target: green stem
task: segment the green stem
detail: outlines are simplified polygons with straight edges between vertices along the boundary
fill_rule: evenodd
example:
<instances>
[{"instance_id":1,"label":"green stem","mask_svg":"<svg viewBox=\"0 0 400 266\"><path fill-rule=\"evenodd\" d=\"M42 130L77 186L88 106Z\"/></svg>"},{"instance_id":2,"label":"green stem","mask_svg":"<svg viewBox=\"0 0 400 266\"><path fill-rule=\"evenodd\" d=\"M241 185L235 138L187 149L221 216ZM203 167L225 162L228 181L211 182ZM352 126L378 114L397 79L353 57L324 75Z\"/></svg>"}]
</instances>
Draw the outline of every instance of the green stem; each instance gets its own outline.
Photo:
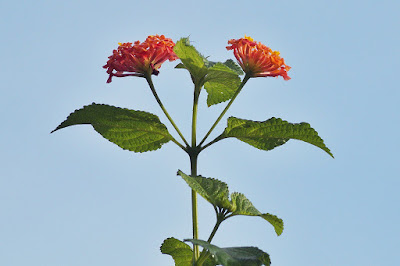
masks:
<instances>
[{"instance_id":1,"label":"green stem","mask_svg":"<svg viewBox=\"0 0 400 266\"><path fill-rule=\"evenodd\" d=\"M192 141L191 139L192 148L195 148L196 146L196 131L197 117L198 101L200 93L200 91L197 86L195 86L194 93L193 105L192 116Z\"/></svg>"},{"instance_id":2,"label":"green stem","mask_svg":"<svg viewBox=\"0 0 400 266\"><path fill-rule=\"evenodd\" d=\"M146 75L145 77L151 90L159 105L168 119L179 135L183 141L188 147L189 145L188 143L173 120L170 116L165 108L162 103L156 92L154 85L151 78L151 75ZM180 147L182 148L183 146L181 145Z\"/></svg>"},{"instance_id":3,"label":"green stem","mask_svg":"<svg viewBox=\"0 0 400 266\"><path fill-rule=\"evenodd\" d=\"M200 152L201 151L205 149L215 143L225 138L227 138L222 135L224 134L222 134L220 135L213 140L207 144L200 148Z\"/></svg>"},{"instance_id":4,"label":"green stem","mask_svg":"<svg viewBox=\"0 0 400 266\"><path fill-rule=\"evenodd\" d=\"M189 153L191 164L191 176L197 176L197 161L199 152L196 148L196 131L197 117L198 101L200 93L200 88L195 85L194 92L193 106L192 119L192 132L191 147ZM193 235L193 239L198 239L198 226L197 203L197 193L192 189L192 213ZM200 255L199 248L196 244L193 247L193 264L195 264Z\"/></svg>"},{"instance_id":5,"label":"green stem","mask_svg":"<svg viewBox=\"0 0 400 266\"><path fill-rule=\"evenodd\" d=\"M212 240L216 233L216 232L218 229L220 225L223 221L223 219L218 219L213 229L213 230L210 235L207 241L207 242L211 243Z\"/></svg>"},{"instance_id":6,"label":"green stem","mask_svg":"<svg viewBox=\"0 0 400 266\"><path fill-rule=\"evenodd\" d=\"M198 239L198 224L197 203L197 193L193 190L191 191L192 203L192 215L193 235L193 239ZM191 165L191 176L197 176L197 154L193 154L195 155L190 155ZM193 247L193 263L195 263L199 257L200 253L199 251L199 247L195 244Z\"/></svg>"},{"instance_id":7,"label":"green stem","mask_svg":"<svg viewBox=\"0 0 400 266\"><path fill-rule=\"evenodd\" d=\"M250 78L251 76L247 74L246 74L238 88L232 98L228 104L217 119L213 125L202 140L199 145L200 146L201 146L214 129L225 114L229 108L232 104L235 99L238 95L243 87Z\"/></svg>"},{"instance_id":8,"label":"green stem","mask_svg":"<svg viewBox=\"0 0 400 266\"><path fill-rule=\"evenodd\" d=\"M217 231L220 225L225 219L225 213L221 213L216 210L217 214L217 220L215 225L207 241L210 244ZM204 250L203 251L198 260L196 265L199 266L203 265L203 264L207 259L210 255L210 253Z\"/></svg>"},{"instance_id":9,"label":"green stem","mask_svg":"<svg viewBox=\"0 0 400 266\"><path fill-rule=\"evenodd\" d=\"M171 136L171 141L178 145L178 146L186 152L187 152L187 148L185 147L174 138Z\"/></svg>"}]
</instances>

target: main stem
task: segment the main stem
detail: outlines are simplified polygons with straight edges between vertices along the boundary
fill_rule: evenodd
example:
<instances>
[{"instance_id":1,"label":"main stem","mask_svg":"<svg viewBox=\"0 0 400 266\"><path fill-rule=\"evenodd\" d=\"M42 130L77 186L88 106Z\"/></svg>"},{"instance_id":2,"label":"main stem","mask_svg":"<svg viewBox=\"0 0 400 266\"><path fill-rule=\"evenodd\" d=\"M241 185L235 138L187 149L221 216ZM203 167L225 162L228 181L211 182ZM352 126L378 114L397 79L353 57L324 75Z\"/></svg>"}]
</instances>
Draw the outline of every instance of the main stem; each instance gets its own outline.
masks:
<instances>
[{"instance_id":1,"label":"main stem","mask_svg":"<svg viewBox=\"0 0 400 266\"><path fill-rule=\"evenodd\" d=\"M192 205L192 215L193 235L193 239L198 239L198 225L197 204L197 193L193 190L191 191ZM193 155L190 155L191 167L191 176L197 176L197 154ZM195 244L193 247L193 265L195 265L195 263L199 257L200 253L199 251L199 247Z\"/></svg>"},{"instance_id":2,"label":"main stem","mask_svg":"<svg viewBox=\"0 0 400 266\"><path fill-rule=\"evenodd\" d=\"M189 152L190 159L191 165L191 176L197 176L197 161L199 152L196 146L196 128L197 118L198 100L200 92L200 88L195 85L194 94L193 106L192 119L192 133L191 148ZM193 235L193 239L198 239L198 226L197 203L197 193L193 190L191 191L192 201L192 213ZM193 247L193 264L194 266L200 255L199 248L196 244Z\"/></svg>"}]
</instances>

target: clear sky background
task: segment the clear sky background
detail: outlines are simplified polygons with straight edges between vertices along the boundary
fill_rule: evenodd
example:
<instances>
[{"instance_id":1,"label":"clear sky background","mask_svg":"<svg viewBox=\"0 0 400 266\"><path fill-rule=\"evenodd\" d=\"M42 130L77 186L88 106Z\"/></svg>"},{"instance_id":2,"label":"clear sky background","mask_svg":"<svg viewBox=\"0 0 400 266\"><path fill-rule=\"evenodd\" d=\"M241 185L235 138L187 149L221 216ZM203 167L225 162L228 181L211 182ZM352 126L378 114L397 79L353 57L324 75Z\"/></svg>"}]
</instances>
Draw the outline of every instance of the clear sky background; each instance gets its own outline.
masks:
<instances>
[{"instance_id":1,"label":"clear sky background","mask_svg":"<svg viewBox=\"0 0 400 266\"><path fill-rule=\"evenodd\" d=\"M235 217L224 222L213 241L218 246L256 246L269 253L274 266L355 266L400 266L399 154L399 62L400 2L396 0L304 1L130 1L0 1L1 102L0 107L0 266L174 265L170 256L160 254L159 248L164 239L172 236L180 239L191 238L190 189L176 173L178 169L189 172L189 159L172 141L156 151L140 154L125 151L104 139L89 126L75 126L49 134L71 112L93 102L152 112L174 132L155 101L143 78L115 78L111 84L106 84L107 76L102 67L118 42L143 41L148 35L164 34L175 41L189 35L194 46L211 60L222 61L235 56L225 48L229 39L242 37L246 34L280 52L290 67L291 81L272 78L251 79L226 115L261 121L274 116L295 123L305 121L317 130L335 156L331 158L323 151L309 144L294 140L270 152L258 150L235 139L224 140L204 151L199 158L199 174L227 181L231 191L243 192L260 211L276 214L285 221L285 231L278 238L269 224L259 217ZM154 81L161 99L184 134L189 138L193 87L187 72L173 69L177 62L166 62ZM205 134L225 104L207 108L203 92L199 112L199 137ZM211 205L201 199L199 207L200 238L207 239L216 219ZM212 136L219 134L225 126L224 118Z\"/></svg>"}]
</instances>

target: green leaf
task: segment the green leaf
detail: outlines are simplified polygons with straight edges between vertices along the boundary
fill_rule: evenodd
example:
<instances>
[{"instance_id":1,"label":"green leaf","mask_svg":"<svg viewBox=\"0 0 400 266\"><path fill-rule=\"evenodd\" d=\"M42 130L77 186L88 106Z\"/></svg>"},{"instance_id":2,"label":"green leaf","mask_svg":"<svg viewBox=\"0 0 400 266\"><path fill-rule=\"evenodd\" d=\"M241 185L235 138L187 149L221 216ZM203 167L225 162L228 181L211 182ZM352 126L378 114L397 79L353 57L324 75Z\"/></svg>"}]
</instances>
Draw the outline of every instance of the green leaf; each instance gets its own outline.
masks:
<instances>
[{"instance_id":1,"label":"green leaf","mask_svg":"<svg viewBox=\"0 0 400 266\"><path fill-rule=\"evenodd\" d=\"M205 79L204 87L208 94L207 101L207 105L209 106L223 102L228 100L232 98L235 92L240 85L241 81L237 73L233 70L227 66L221 63L217 63L208 69L208 73Z\"/></svg>"},{"instance_id":2,"label":"green leaf","mask_svg":"<svg viewBox=\"0 0 400 266\"><path fill-rule=\"evenodd\" d=\"M237 74L239 75L243 75L245 73L241 70L243 69L231 59L227 59L229 60L226 60L223 64L230 68L231 69Z\"/></svg>"},{"instance_id":3,"label":"green leaf","mask_svg":"<svg viewBox=\"0 0 400 266\"><path fill-rule=\"evenodd\" d=\"M190 246L177 239L173 238L169 238L165 240L164 240L163 244L162 244L160 249L163 254L171 255L175 262L175 266L192 266L193 251L192 250Z\"/></svg>"},{"instance_id":4,"label":"green leaf","mask_svg":"<svg viewBox=\"0 0 400 266\"><path fill-rule=\"evenodd\" d=\"M241 67L231 59L229 59L224 62L225 63L220 63L226 66L232 70L238 75L243 75L244 73ZM206 58L205 65L208 69L209 68L220 62L218 62L208 61Z\"/></svg>"},{"instance_id":5,"label":"green leaf","mask_svg":"<svg viewBox=\"0 0 400 266\"><path fill-rule=\"evenodd\" d=\"M258 211L250 201L244 195L240 193L235 192L231 194L232 209L234 209L233 213L232 211L232 216L238 215L253 216L258 216L264 219L270 223L274 228L276 233L278 236L282 234L284 227L284 225L283 220L274 215L268 213L264 213L264 214Z\"/></svg>"},{"instance_id":6,"label":"green leaf","mask_svg":"<svg viewBox=\"0 0 400 266\"><path fill-rule=\"evenodd\" d=\"M192 177L194 176L189 176L185 174L179 170L177 174L181 176L191 188L199 194L205 199L213 205L218 206L222 208L229 209L231 204L229 200L229 192L227 184L223 182L216 179L211 178L207 178L200 176Z\"/></svg>"},{"instance_id":7,"label":"green leaf","mask_svg":"<svg viewBox=\"0 0 400 266\"><path fill-rule=\"evenodd\" d=\"M186 69L184 65L182 63L178 63L175 67L175 68L180 69Z\"/></svg>"},{"instance_id":8,"label":"green leaf","mask_svg":"<svg viewBox=\"0 0 400 266\"><path fill-rule=\"evenodd\" d=\"M183 240L201 246L209 251L214 257L216 263L226 266L251 266L270 265L271 263L269 255L261 250L255 247L240 247L220 248L205 241L202 240L188 239Z\"/></svg>"},{"instance_id":9,"label":"green leaf","mask_svg":"<svg viewBox=\"0 0 400 266\"><path fill-rule=\"evenodd\" d=\"M186 69L190 72L193 82L200 89L204 84L204 86L208 93L207 104L209 106L226 101L232 98L241 81L238 75L243 74L240 67L232 60L228 60L224 63L218 63L209 61L196 50L190 43L188 38L181 38L175 45L174 50L175 54L179 57L182 63L180 63L174 68L182 68Z\"/></svg>"},{"instance_id":10,"label":"green leaf","mask_svg":"<svg viewBox=\"0 0 400 266\"><path fill-rule=\"evenodd\" d=\"M93 103L78 110L70 114L65 121L60 124L53 132L69 126L83 124L91 124L95 130L108 140L114 143L123 149L138 152L144 152L158 149L173 138L169 133L165 125L161 123L157 116L147 112L131 110L102 104L97 104Z\"/></svg>"},{"instance_id":11,"label":"green leaf","mask_svg":"<svg viewBox=\"0 0 400 266\"><path fill-rule=\"evenodd\" d=\"M193 47L195 46L190 45L188 38L181 38L176 44L174 48L174 52L181 60L183 65L178 64L176 68L185 68L189 71L191 75L196 81L201 81L207 73L207 69L204 64L205 58Z\"/></svg>"},{"instance_id":12,"label":"green leaf","mask_svg":"<svg viewBox=\"0 0 400 266\"><path fill-rule=\"evenodd\" d=\"M163 254L171 255L175 262L175 266L192 266L193 252L191 247L183 242L177 239L173 238L169 238L165 240L164 240L163 244L162 244L160 249ZM215 260L211 257L208 257L203 264L203 266L215 266L216 264Z\"/></svg>"},{"instance_id":13,"label":"green leaf","mask_svg":"<svg viewBox=\"0 0 400 266\"><path fill-rule=\"evenodd\" d=\"M266 150L271 150L278 146L285 144L289 139L295 139L304 141L320 148L333 157L332 153L330 151L325 145L322 139L318 135L318 134L309 124L304 122L296 124L288 122L278 118L274 118L274 117L262 122L248 120L231 117L228 120L228 126L220 137L223 138L234 137L259 149Z\"/></svg>"},{"instance_id":14,"label":"green leaf","mask_svg":"<svg viewBox=\"0 0 400 266\"><path fill-rule=\"evenodd\" d=\"M227 217L230 217L238 215L253 216L257 216L262 218L267 221L273 226L275 231L278 236L282 234L284 228L284 224L282 220L276 216L268 213L263 213L259 212L247 198L243 194L235 192L230 195L231 201L229 198L229 190L227 184L219 180L212 178L208 178L200 176L193 177L185 174L179 170L178 173L194 191L195 191L214 206L227 210L228 210Z\"/></svg>"}]
</instances>

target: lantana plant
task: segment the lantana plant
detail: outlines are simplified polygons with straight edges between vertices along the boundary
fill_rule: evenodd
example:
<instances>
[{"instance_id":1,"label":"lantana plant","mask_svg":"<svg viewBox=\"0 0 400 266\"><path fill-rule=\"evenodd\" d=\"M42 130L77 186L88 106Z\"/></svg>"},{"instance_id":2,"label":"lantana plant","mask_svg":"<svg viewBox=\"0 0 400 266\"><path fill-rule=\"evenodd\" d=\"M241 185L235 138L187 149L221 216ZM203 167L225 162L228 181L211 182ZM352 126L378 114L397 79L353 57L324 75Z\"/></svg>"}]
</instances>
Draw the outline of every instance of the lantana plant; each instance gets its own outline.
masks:
<instances>
[{"instance_id":1,"label":"lantana plant","mask_svg":"<svg viewBox=\"0 0 400 266\"><path fill-rule=\"evenodd\" d=\"M89 124L105 138L123 149L140 153L159 149L164 144L171 141L190 157L191 174L178 170L177 174L187 183L191 190L193 236L191 238L180 240L170 237L161 244L161 252L170 255L178 266L225 265L271 265L270 257L266 252L254 247L235 247L221 248L211 243L220 225L229 218L240 215L245 216L257 216L270 223L278 236L282 234L284 227L283 220L272 214L258 211L247 197L239 192L230 193L226 183L214 178L204 177L198 174L197 163L199 154L212 145L227 138L235 138L261 150L269 151L293 139L304 141L318 147L333 157L331 153L317 133L308 123L290 123L279 118L272 117L264 121L255 121L234 117L228 117L226 128L216 137L208 142L208 138L230 107L249 79L261 77L280 77L286 80L291 80L288 75L289 67L279 53L247 36L243 38L229 40L226 50L232 50L238 64L229 59L224 62L212 62L198 52L190 43L189 38L183 38L175 43L170 39L162 35L148 36L144 42L120 43L104 66L109 76L107 82L112 82L112 77L124 77L131 76L144 78L157 102L180 138L176 139L170 134L166 126L152 113L93 103L73 112L53 132L72 125ZM166 61L181 60L175 68L188 70L194 86L193 95L192 126L190 142L186 139L164 106L156 91L152 78L160 73L160 66ZM203 89L207 92L207 106L211 106L228 101L226 107L219 115L206 134L198 142L196 126L199 96ZM207 240L198 239L198 223L197 198L198 194L212 205L216 214L215 225Z\"/></svg>"}]
</instances>

